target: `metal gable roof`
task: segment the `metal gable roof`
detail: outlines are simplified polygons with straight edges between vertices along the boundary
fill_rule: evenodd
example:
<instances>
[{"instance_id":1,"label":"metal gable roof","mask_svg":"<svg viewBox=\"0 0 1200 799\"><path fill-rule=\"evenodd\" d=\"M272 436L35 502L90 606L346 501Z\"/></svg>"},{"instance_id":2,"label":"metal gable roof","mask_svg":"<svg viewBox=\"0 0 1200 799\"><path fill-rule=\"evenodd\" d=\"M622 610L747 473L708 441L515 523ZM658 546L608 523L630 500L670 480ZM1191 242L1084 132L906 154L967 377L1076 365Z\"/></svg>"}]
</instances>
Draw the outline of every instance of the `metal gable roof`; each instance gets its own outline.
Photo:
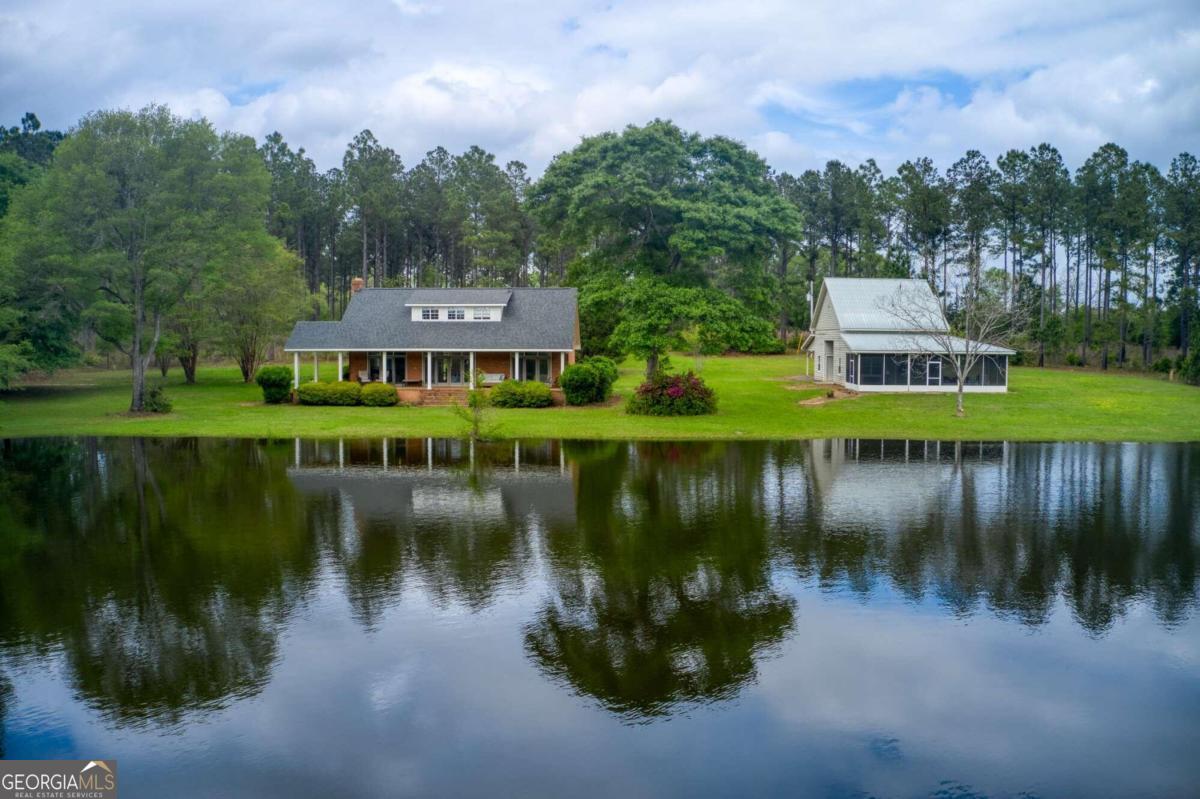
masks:
<instances>
[{"instance_id":1,"label":"metal gable roof","mask_svg":"<svg viewBox=\"0 0 1200 799\"><path fill-rule=\"evenodd\" d=\"M573 288L520 288L513 289L363 289L353 296L340 322L297 322L285 346L285 351L330 350L512 350L535 351L575 349L577 290ZM413 321L412 314L413 297L439 297L446 301L423 299L428 304L494 304L478 297L495 298L497 291L509 295L500 321Z\"/></svg>"},{"instance_id":2,"label":"metal gable roof","mask_svg":"<svg viewBox=\"0 0 1200 799\"><path fill-rule=\"evenodd\" d=\"M843 333L842 338L848 350L858 353L945 353L947 344L956 354L965 354L969 351L967 341L959 337L937 337L929 334L899 332L901 333ZM999 355L1012 355L1016 352L1010 349L984 343L973 344L971 351L984 354Z\"/></svg>"},{"instance_id":3,"label":"metal gable roof","mask_svg":"<svg viewBox=\"0 0 1200 799\"><path fill-rule=\"evenodd\" d=\"M841 331L868 331L949 330L939 303L926 281L917 279L865 278L825 278L822 289L833 306ZM909 306L916 304L914 311L920 320L904 319L889 310L889 305L899 300ZM922 320L929 321L917 325Z\"/></svg>"}]
</instances>

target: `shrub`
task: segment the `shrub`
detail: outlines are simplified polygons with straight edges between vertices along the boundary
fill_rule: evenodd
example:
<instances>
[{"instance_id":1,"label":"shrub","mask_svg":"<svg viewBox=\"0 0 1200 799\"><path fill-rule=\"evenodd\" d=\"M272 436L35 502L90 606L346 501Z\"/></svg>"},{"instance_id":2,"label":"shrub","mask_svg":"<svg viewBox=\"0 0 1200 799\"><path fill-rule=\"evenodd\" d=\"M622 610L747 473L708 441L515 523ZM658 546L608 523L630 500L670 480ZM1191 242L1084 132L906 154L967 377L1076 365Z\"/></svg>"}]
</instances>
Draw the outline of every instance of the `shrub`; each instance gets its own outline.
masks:
<instances>
[{"instance_id":1,"label":"shrub","mask_svg":"<svg viewBox=\"0 0 1200 799\"><path fill-rule=\"evenodd\" d=\"M1083 364L1082 358L1077 354L1073 352L1066 354L1065 363L1069 366L1082 366Z\"/></svg>"},{"instance_id":2,"label":"shrub","mask_svg":"<svg viewBox=\"0 0 1200 799\"><path fill-rule=\"evenodd\" d=\"M552 395L549 386L537 381L504 380L493 387L490 391L489 401L493 406L501 408L537 408L546 407L552 404Z\"/></svg>"},{"instance_id":3,"label":"shrub","mask_svg":"<svg viewBox=\"0 0 1200 799\"><path fill-rule=\"evenodd\" d=\"M293 377L292 372L287 366L263 366L256 375L256 382L262 389L264 402L270 404L279 404L289 400Z\"/></svg>"},{"instance_id":4,"label":"shrub","mask_svg":"<svg viewBox=\"0 0 1200 799\"><path fill-rule=\"evenodd\" d=\"M603 379L600 369L587 362L580 362L568 366L561 374L559 378L559 384L563 391L566 402L571 405L583 405L602 401Z\"/></svg>"},{"instance_id":5,"label":"shrub","mask_svg":"<svg viewBox=\"0 0 1200 799\"><path fill-rule=\"evenodd\" d=\"M171 412L173 405L166 396L164 388L159 384L148 389L143 398L143 408L144 412L163 414Z\"/></svg>"},{"instance_id":6,"label":"shrub","mask_svg":"<svg viewBox=\"0 0 1200 799\"><path fill-rule=\"evenodd\" d=\"M638 387L634 396L626 403L626 412L631 414L664 416L683 415L699 415L716 413L716 394L700 378L690 371L684 374L672 375L659 372Z\"/></svg>"},{"instance_id":7,"label":"shrub","mask_svg":"<svg viewBox=\"0 0 1200 799\"><path fill-rule=\"evenodd\" d=\"M357 382L314 382L301 384L297 392L301 404L308 405L337 406L351 406L360 404L362 388Z\"/></svg>"},{"instance_id":8,"label":"shrub","mask_svg":"<svg viewBox=\"0 0 1200 799\"><path fill-rule=\"evenodd\" d=\"M1167 374L1175 367L1175 361L1169 357L1161 357L1153 362L1150 367L1151 371L1158 373Z\"/></svg>"},{"instance_id":9,"label":"shrub","mask_svg":"<svg viewBox=\"0 0 1200 799\"><path fill-rule=\"evenodd\" d=\"M613 383L617 380L618 373L616 365L611 359L601 356L596 356L569 366L560 375L559 382L568 405L580 405L603 402L609 398Z\"/></svg>"},{"instance_id":10,"label":"shrub","mask_svg":"<svg viewBox=\"0 0 1200 799\"><path fill-rule=\"evenodd\" d=\"M584 362L589 364L596 368L607 382L609 389L617 380L619 376L618 368L616 363L613 359L603 356L593 356L586 359Z\"/></svg>"},{"instance_id":11,"label":"shrub","mask_svg":"<svg viewBox=\"0 0 1200 799\"><path fill-rule=\"evenodd\" d=\"M365 406L380 407L389 407L397 404L398 398L395 386L385 383L369 383L361 388L361 404Z\"/></svg>"},{"instance_id":12,"label":"shrub","mask_svg":"<svg viewBox=\"0 0 1200 799\"><path fill-rule=\"evenodd\" d=\"M787 343L783 340L775 337L769 338L760 338L756 340L748 352L754 354L783 354L787 348Z\"/></svg>"},{"instance_id":13,"label":"shrub","mask_svg":"<svg viewBox=\"0 0 1200 799\"><path fill-rule=\"evenodd\" d=\"M1200 385L1200 335L1193 335L1191 344L1187 358L1183 360L1182 365L1179 370L1179 375L1184 382L1194 385Z\"/></svg>"}]
</instances>

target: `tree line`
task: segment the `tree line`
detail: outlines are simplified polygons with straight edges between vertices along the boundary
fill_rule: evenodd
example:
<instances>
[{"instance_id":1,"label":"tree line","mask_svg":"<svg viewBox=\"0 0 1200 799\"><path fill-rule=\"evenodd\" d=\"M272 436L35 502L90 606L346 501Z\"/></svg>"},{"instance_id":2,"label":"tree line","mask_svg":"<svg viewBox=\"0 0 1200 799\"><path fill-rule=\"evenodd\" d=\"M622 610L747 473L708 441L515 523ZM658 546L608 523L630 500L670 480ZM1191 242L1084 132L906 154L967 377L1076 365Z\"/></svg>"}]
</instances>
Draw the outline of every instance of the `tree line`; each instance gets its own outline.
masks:
<instances>
[{"instance_id":1,"label":"tree line","mask_svg":"<svg viewBox=\"0 0 1200 799\"><path fill-rule=\"evenodd\" d=\"M7 383L24 370L57 368L105 347L128 354L138 374L178 358L191 380L200 355L215 351L237 358L247 378L294 318L340 318L356 276L373 286L578 286L584 350L658 360L671 350L779 352L809 326L814 293L825 276L913 276L928 280L954 321L983 284L995 287L1020 324L1011 341L1035 362L1147 368L1171 353L1186 357L1195 349L1200 262L1200 166L1189 152L1174 157L1165 173L1110 142L1072 170L1050 143L1004 153L993 161L972 149L942 173L930 158L911 159L887 176L872 159L855 167L835 160L797 175L777 171L737 140L688 132L665 120L589 137L554 159L537 181L519 160L502 164L478 146L456 155L438 146L412 167L365 129L348 144L340 166L322 172L306 152L274 132L260 143L151 106L138 112L102 111L87 116L68 134L43 130L32 113L0 135L0 381Z\"/></svg>"}]
</instances>

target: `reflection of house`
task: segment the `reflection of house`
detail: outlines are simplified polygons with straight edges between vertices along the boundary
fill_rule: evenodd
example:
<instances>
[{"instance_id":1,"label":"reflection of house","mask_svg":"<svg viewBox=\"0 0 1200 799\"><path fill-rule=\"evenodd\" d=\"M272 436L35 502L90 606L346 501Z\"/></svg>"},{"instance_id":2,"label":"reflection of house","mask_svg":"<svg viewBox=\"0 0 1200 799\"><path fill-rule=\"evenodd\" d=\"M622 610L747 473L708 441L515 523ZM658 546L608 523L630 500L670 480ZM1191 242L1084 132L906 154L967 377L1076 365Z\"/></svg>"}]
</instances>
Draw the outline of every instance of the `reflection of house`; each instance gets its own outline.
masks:
<instances>
[{"instance_id":1,"label":"reflection of house","mask_svg":"<svg viewBox=\"0 0 1200 799\"><path fill-rule=\"evenodd\" d=\"M976 485L994 485L1004 481L1008 448L1004 442L972 442L860 439L826 439L810 441L811 453L807 466L821 522L832 529L852 528L882 530L893 530L921 524L933 515L960 509L964 469L969 471Z\"/></svg>"},{"instance_id":2,"label":"reflection of house","mask_svg":"<svg viewBox=\"0 0 1200 799\"><path fill-rule=\"evenodd\" d=\"M813 328L804 346L814 357L816 379L862 391L898 391L935 392L956 390L955 369L949 359L952 351L961 364L966 354L981 353L965 379L966 392L1006 392L1008 359L1015 351L947 335L949 328L936 297L924 280L825 278L813 311ZM910 307L893 310L896 302Z\"/></svg>"},{"instance_id":3,"label":"reflection of house","mask_svg":"<svg viewBox=\"0 0 1200 799\"><path fill-rule=\"evenodd\" d=\"M474 523L484 520L525 520L531 517L550 523L573 524L575 519L574 477L563 456L559 441L477 444L455 439L417 439L297 441L295 464L288 472L290 480L302 493L336 493L345 499L357 518L402 520L407 524L436 523Z\"/></svg>"},{"instance_id":4,"label":"reflection of house","mask_svg":"<svg viewBox=\"0 0 1200 799\"><path fill-rule=\"evenodd\" d=\"M300 354L313 354L314 370L319 353L336 354L340 381L344 354L349 356L349 380L395 383L406 401L421 402L474 388L479 374L485 386L513 378L554 384L567 363L573 363L579 346L577 294L574 288L460 289L407 288L363 289L361 279L355 279L354 292L341 321L298 321L284 349L294 355L294 386L300 385Z\"/></svg>"}]
</instances>

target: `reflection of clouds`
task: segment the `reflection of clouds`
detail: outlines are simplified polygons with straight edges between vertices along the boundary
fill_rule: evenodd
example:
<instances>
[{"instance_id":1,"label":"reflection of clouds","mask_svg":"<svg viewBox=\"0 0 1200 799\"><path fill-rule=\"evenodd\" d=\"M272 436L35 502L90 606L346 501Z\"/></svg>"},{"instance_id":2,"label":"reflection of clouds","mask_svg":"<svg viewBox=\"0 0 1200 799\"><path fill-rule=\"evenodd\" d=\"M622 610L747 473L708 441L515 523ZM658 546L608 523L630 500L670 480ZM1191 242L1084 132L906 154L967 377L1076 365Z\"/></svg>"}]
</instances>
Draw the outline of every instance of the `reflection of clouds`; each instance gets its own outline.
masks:
<instances>
[{"instance_id":1,"label":"reflection of clouds","mask_svg":"<svg viewBox=\"0 0 1200 799\"><path fill-rule=\"evenodd\" d=\"M403 703L407 704L411 698L411 685L412 681L411 668L403 663L389 672L372 674L367 679L370 703L375 710L381 712L388 711Z\"/></svg>"},{"instance_id":2,"label":"reflection of clouds","mask_svg":"<svg viewBox=\"0 0 1200 799\"><path fill-rule=\"evenodd\" d=\"M1148 678L1147 659L1158 660L1164 648L1180 637L1198 639L1200 623L1189 622L1190 634L1172 635L1151 624L1128 624L1114 633L1116 640L1100 646L1059 611L1047 629L1032 635L1004 621L985 617L966 625L940 615L897 606L870 607L826 599L802 604L795 631L779 658L761 663L757 691L772 713L804 738L851 738L870 731L884 739L895 739L904 759L923 774L990 775L995 785L974 785L987 793L1035 787L1048 793L1182 795L1195 775L1194 765L1181 750L1197 740L1194 712L1178 704L1187 697L1197 698L1200 668L1151 669L1156 676ZM1088 764L1089 777L1068 759L1098 750L1112 754L1106 764ZM888 781L872 784L869 773L863 789L891 794L905 791ZM1061 775L1038 785L1019 783L1022 774Z\"/></svg>"}]
</instances>

